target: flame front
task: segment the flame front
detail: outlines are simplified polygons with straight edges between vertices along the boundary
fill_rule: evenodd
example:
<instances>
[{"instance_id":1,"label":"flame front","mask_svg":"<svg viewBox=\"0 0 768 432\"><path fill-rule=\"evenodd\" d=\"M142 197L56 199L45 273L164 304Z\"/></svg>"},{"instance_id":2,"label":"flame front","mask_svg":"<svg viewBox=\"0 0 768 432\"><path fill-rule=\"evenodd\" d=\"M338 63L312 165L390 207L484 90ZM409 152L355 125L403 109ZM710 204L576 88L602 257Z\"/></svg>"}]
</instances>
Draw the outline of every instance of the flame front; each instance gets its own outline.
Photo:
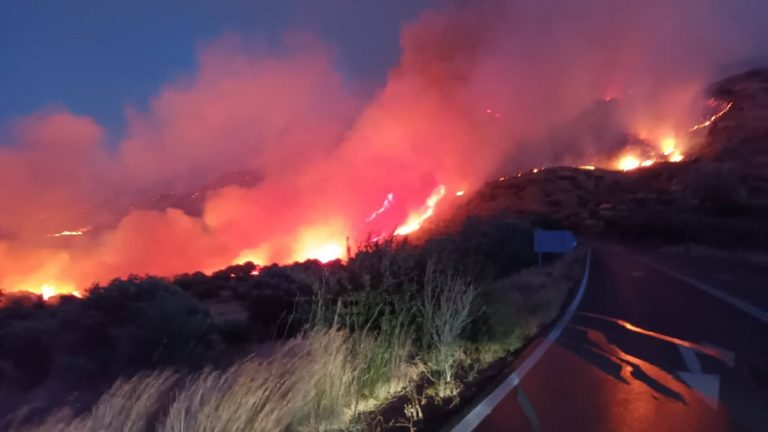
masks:
<instances>
[{"instance_id":1,"label":"flame front","mask_svg":"<svg viewBox=\"0 0 768 432\"><path fill-rule=\"evenodd\" d=\"M43 283L38 286L31 286L21 290L24 291L30 292L41 295L44 300L48 300L59 295L73 295L77 297L81 297L81 294L72 283L60 283L50 282L48 283Z\"/></svg>"},{"instance_id":2,"label":"flame front","mask_svg":"<svg viewBox=\"0 0 768 432\"><path fill-rule=\"evenodd\" d=\"M84 228L80 228L77 230L65 230L58 233L53 234L49 234L48 237L63 237L76 236L80 236L84 235L91 230L91 227L82 227Z\"/></svg>"},{"instance_id":3,"label":"flame front","mask_svg":"<svg viewBox=\"0 0 768 432\"><path fill-rule=\"evenodd\" d=\"M335 49L312 37L264 41L256 44L232 36L202 44L193 69L169 83L152 83L157 91L127 109L124 131L111 131L91 116L71 113L65 107L19 118L11 134L0 133L1 204L14 210L0 216L0 291L29 290L49 296L136 273L167 276L190 271L214 271L235 262L252 261L260 265L315 259L326 262L347 256L348 245L372 231L406 235L421 229L448 192L460 197L482 184L502 163L537 163L514 169L546 178L542 162L631 170L663 161L684 161L686 138L670 139L670 131L682 132L692 125L678 125L678 102L698 93L701 85L674 66L675 73L661 73L660 48L668 59L690 65L697 78L706 74L686 38L670 38L668 32L631 32L659 23L704 22L688 7L666 9L672 2L649 2L649 13L636 13L635 8L595 8L596 20L558 20L566 16L522 5L518 15L514 1L492 13L467 1L466 7L441 7L409 20L400 36L401 59L391 59L394 67L376 86L361 92L357 84L369 82L336 67ZM535 140L581 119L580 111L593 105L597 95L613 108L634 95L638 97L618 114L622 135L636 133L640 124L656 129L646 141L659 144L655 155L629 151L575 159L599 147L591 143L559 160L559 149L537 149ZM713 54L724 28L699 26L710 37L700 40ZM709 127L734 107L730 103L690 131ZM563 44L563 35L581 35L594 43ZM230 174L244 170L260 178L229 180ZM592 140L591 128L572 136ZM163 198L147 203L148 195L161 194ZM514 183L515 174L497 181ZM508 25L521 18L528 26ZM99 230L77 229L90 223Z\"/></svg>"},{"instance_id":4,"label":"flame front","mask_svg":"<svg viewBox=\"0 0 768 432\"><path fill-rule=\"evenodd\" d=\"M718 112L705 121L701 123L696 125L689 129L689 132L694 132L700 129L707 128L723 116L730 111L733 106L733 102L728 102L723 109Z\"/></svg>"},{"instance_id":5,"label":"flame front","mask_svg":"<svg viewBox=\"0 0 768 432\"><path fill-rule=\"evenodd\" d=\"M63 295L73 295L77 297L81 297L80 293L73 285L67 284L59 284L45 283L40 286L39 290L30 290L33 292L38 292L42 296L44 300L48 300L56 296Z\"/></svg>"},{"instance_id":6,"label":"flame front","mask_svg":"<svg viewBox=\"0 0 768 432\"><path fill-rule=\"evenodd\" d=\"M640 159L633 155L625 155L620 158L617 164L617 168L622 171L627 171L636 169L640 167L642 163Z\"/></svg>"},{"instance_id":7,"label":"flame front","mask_svg":"<svg viewBox=\"0 0 768 432\"><path fill-rule=\"evenodd\" d=\"M396 229L394 233L396 235L406 235L414 232L421 228L422 224L433 215L436 206L445 195L446 193L446 188L444 185L440 185L430 194L422 208L417 211L410 214L405 222Z\"/></svg>"},{"instance_id":8,"label":"flame front","mask_svg":"<svg viewBox=\"0 0 768 432\"><path fill-rule=\"evenodd\" d=\"M299 261L307 259L315 259L323 263L327 263L334 260L343 258L344 252L344 248L340 243L334 242L327 242L329 243L320 244L316 246L311 246L307 249L300 252L297 256L296 261Z\"/></svg>"}]
</instances>

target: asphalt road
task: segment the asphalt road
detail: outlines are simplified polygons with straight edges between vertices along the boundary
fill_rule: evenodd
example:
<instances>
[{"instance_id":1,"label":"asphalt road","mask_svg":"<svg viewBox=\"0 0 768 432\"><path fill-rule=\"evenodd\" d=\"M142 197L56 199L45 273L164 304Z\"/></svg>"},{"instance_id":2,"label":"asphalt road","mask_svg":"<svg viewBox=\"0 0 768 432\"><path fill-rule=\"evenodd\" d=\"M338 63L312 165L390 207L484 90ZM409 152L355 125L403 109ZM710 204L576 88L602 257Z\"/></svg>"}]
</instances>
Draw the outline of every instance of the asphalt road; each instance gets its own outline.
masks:
<instances>
[{"instance_id":1,"label":"asphalt road","mask_svg":"<svg viewBox=\"0 0 768 432\"><path fill-rule=\"evenodd\" d=\"M768 431L768 324L761 320L663 271L619 247L599 246L593 248L591 274L583 297L575 314L558 338L520 381L519 385L505 396L475 430L480 431ZM685 274L696 278L695 269L688 267ZM526 350L529 355L540 342L535 342Z\"/></svg>"}]
</instances>

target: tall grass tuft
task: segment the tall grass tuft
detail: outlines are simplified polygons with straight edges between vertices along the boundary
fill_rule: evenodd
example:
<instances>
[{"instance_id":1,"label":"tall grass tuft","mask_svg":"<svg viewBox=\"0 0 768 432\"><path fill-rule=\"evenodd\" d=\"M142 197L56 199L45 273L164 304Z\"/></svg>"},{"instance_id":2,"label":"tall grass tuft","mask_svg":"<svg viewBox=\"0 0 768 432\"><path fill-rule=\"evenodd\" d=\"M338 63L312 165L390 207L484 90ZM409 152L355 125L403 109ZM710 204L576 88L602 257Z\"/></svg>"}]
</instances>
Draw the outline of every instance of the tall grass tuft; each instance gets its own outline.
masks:
<instances>
[{"instance_id":1,"label":"tall grass tuft","mask_svg":"<svg viewBox=\"0 0 768 432\"><path fill-rule=\"evenodd\" d=\"M153 430L154 424L168 397L171 388L179 377L174 373L167 371L139 374L130 379L120 379L100 398L90 411L79 417L74 418L69 410L58 411L48 416L42 423L24 428L14 428L14 432L97 432L118 430L122 432L144 432Z\"/></svg>"},{"instance_id":2,"label":"tall grass tuft","mask_svg":"<svg viewBox=\"0 0 768 432\"><path fill-rule=\"evenodd\" d=\"M384 401L393 394L405 388L418 374L418 370L411 361L413 356L413 308L407 303L401 303L399 307L391 307L377 308L376 312L364 326L351 333L350 348L358 368L355 380L355 399L354 412L369 409Z\"/></svg>"},{"instance_id":3,"label":"tall grass tuft","mask_svg":"<svg viewBox=\"0 0 768 432\"><path fill-rule=\"evenodd\" d=\"M167 400L169 391L179 377L174 373L169 371L159 371L159 372L140 374L128 380L119 380L111 388L97 403L87 415L79 418L73 422L71 431L99 431L114 430L115 425L120 425L120 430L124 432L144 432L150 429L158 415L158 410L162 408Z\"/></svg>"},{"instance_id":4,"label":"tall grass tuft","mask_svg":"<svg viewBox=\"0 0 768 432\"><path fill-rule=\"evenodd\" d=\"M164 432L199 432L228 431L235 432L281 430L288 428L315 430L339 427L348 419L344 408L350 404L348 390L355 373L355 365L351 362L344 332L327 331L292 340L281 347L268 359L249 358L224 371L207 370L192 377L176 396L158 430Z\"/></svg>"},{"instance_id":5,"label":"tall grass tuft","mask_svg":"<svg viewBox=\"0 0 768 432\"><path fill-rule=\"evenodd\" d=\"M436 396L443 397L454 395L458 390L454 376L455 364L461 352L462 345L460 338L462 332L472 318L471 313L474 300L477 295L477 291L469 280L452 273L441 272L430 262L426 272L423 289L423 299L421 306L423 329L424 335L433 350L427 361L436 383Z\"/></svg>"}]
</instances>

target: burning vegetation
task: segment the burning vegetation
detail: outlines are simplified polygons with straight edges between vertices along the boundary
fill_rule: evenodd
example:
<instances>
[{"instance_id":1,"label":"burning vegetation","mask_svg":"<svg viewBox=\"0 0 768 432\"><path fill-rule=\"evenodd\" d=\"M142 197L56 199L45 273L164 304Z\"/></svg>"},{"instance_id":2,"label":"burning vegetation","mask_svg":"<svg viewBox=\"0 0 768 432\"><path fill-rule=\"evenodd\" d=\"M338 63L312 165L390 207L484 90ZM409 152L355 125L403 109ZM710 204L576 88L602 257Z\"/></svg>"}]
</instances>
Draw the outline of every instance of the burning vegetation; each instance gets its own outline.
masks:
<instances>
[{"instance_id":1,"label":"burning vegetation","mask_svg":"<svg viewBox=\"0 0 768 432\"><path fill-rule=\"evenodd\" d=\"M128 108L126 132L110 145L106 131L92 119L58 108L13 120L0 150L0 201L8 210L0 213L0 347L18 347L0 350L0 389L25 395L0 406L3 415L30 402L44 410L58 403L72 404L80 417L65 419L71 430L99 430L100 413L127 406L120 398L133 399L147 384L159 389L125 418L141 418L143 430L209 421L274 420L265 430L379 425L382 402L400 403L391 424L426 427L463 392L478 388L493 360L503 359L556 315L580 269L578 252L551 267L532 269L531 227L550 224L590 233L744 245L766 244L765 159L749 158L757 147L765 152L767 102L755 111L754 100L768 101L765 71L718 83L704 104L700 92L724 60L751 55L752 28L715 19L734 6L725 0L609 2L605 0L517 2L489 1L451 3L427 12L401 29L402 56L379 89L360 93L322 41L301 37L257 49L235 35L218 39L201 50L196 70L162 87L144 109ZM93 387L79 400L65 400L37 389L75 389L85 380ZM267 416L240 396L259 393L282 418ZM258 393L248 376L262 377L286 392ZM242 352L266 341L276 342L275 351L242 359ZM38 412L30 409L9 420L26 422ZM202 406L212 415L186 418ZM222 400L235 414L213 409ZM196 397L211 391L211 403ZM104 396L97 390L116 383Z\"/></svg>"},{"instance_id":2,"label":"burning vegetation","mask_svg":"<svg viewBox=\"0 0 768 432\"><path fill-rule=\"evenodd\" d=\"M316 259L324 262L349 258L353 246L368 238L415 233L443 206L449 208L495 175L539 167L566 165L631 170L662 162L676 162L689 159L689 131L700 133L727 116L734 105L726 103L698 124L692 103L723 59L748 56L754 48L741 43L754 29L711 18L732 5L718 0L706 0L710 8L678 2L632 1L619 10L600 1L510 4L494 1L457 2L424 13L420 18L402 27L402 55L380 88L367 94L352 90L356 84L339 71L331 49L316 39L287 37L284 43L256 50L237 36L222 37L201 49L196 70L162 87L143 109L128 107L125 133L109 145L105 129L91 118L59 108L46 110L12 121L0 150L0 201L9 211L0 213L0 290L45 293L81 292L90 284L132 274L172 275L196 269L209 273L232 263L252 261L261 265ZM594 11L587 20L570 19L584 10ZM706 56L689 48L706 45ZM696 29L681 33L681 21Z\"/></svg>"}]
</instances>

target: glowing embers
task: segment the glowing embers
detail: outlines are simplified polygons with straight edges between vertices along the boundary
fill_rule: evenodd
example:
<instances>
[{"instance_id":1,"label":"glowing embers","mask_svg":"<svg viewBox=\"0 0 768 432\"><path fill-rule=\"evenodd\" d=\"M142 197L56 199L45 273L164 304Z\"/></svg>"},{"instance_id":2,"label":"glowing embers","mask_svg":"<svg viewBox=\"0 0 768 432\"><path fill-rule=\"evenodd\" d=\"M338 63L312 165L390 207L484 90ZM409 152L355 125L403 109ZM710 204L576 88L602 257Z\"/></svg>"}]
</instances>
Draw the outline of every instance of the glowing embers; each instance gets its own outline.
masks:
<instances>
[{"instance_id":1,"label":"glowing embers","mask_svg":"<svg viewBox=\"0 0 768 432\"><path fill-rule=\"evenodd\" d=\"M692 127L688 132L694 132L700 129L706 128L713 124L713 123L719 119L729 111L730 111L733 106L733 102L727 102L721 110L716 113L709 118L705 121Z\"/></svg>"},{"instance_id":2,"label":"glowing embers","mask_svg":"<svg viewBox=\"0 0 768 432\"><path fill-rule=\"evenodd\" d=\"M488 108L484 111L484 112L486 116L496 119L500 119L502 118L502 114L499 112L492 110L494 109Z\"/></svg>"},{"instance_id":3,"label":"glowing embers","mask_svg":"<svg viewBox=\"0 0 768 432\"><path fill-rule=\"evenodd\" d=\"M372 221L391 206L394 201L394 193L389 193L385 199L381 207L370 215L366 220L367 223Z\"/></svg>"},{"instance_id":4,"label":"glowing embers","mask_svg":"<svg viewBox=\"0 0 768 432\"><path fill-rule=\"evenodd\" d=\"M416 231L421 227L423 223L433 215L435 207L438 203L446 194L446 189L444 185L440 185L434 190L426 200L424 205L417 211L411 213L403 224L396 229L394 233L396 235L406 235Z\"/></svg>"},{"instance_id":5,"label":"glowing embers","mask_svg":"<svg viewBox=\"0 0 768 432\"><path fill-rule=\"evenodd\" d=\"M92 228L90 227L83 227L76 230L71 230L73 231L67 230L54 234L50 234L46 237L62 237L81 236L89 232Z\"/></svg>"}]
</instances>

